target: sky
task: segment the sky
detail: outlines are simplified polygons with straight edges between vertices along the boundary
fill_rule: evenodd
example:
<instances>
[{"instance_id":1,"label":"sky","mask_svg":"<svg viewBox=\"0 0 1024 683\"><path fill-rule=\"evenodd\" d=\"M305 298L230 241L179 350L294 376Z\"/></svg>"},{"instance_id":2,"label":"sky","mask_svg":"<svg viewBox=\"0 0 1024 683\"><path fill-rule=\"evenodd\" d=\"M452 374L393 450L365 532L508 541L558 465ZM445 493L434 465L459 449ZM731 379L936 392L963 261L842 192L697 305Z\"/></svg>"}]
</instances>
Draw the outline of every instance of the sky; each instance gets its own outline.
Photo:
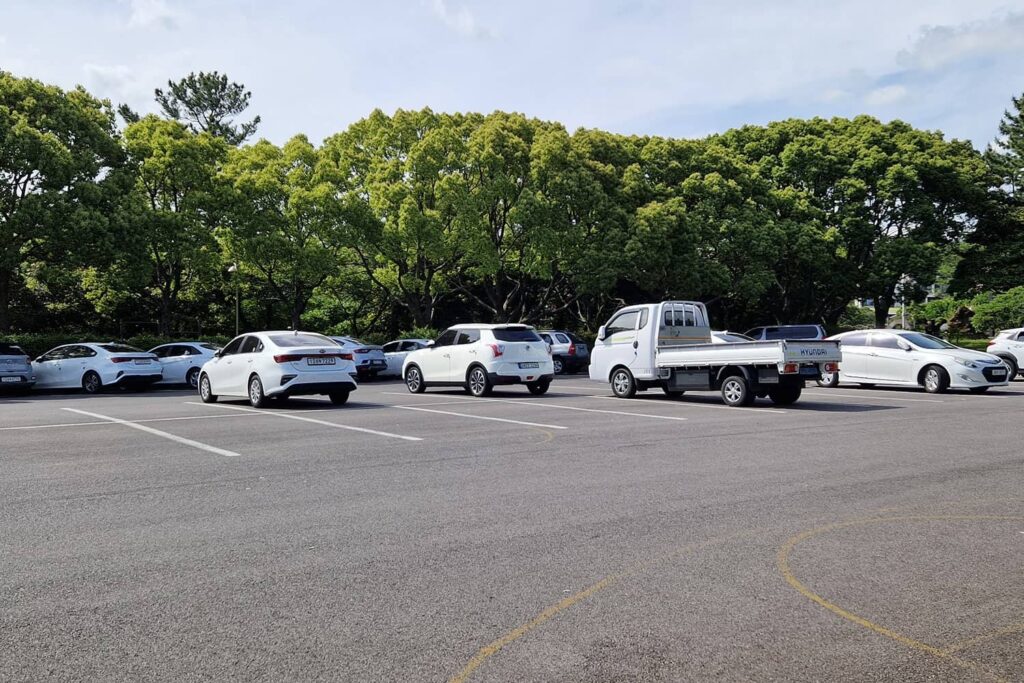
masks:
<instances>
[{"instance_id":1,"label":"sky","mask_svg":"<svg viewBox=\"0 0 1024 683\"><path fill-rule=\"evenodd\" d=\"M1012 96L1024 94L1024 0L744 0L716 1L620 0L336 0L0 0L0 69L66 87L81 84L96 95L144 112L156 111L152 90L194 71L220 71L253 91L250 111L263 117L258 135L279 144L301 132L318 142L379 108L389 113L398 108L488 112L499 109L562 122L568 129L598 128L620 133L692 137L792 117L873 115L883 120L900 119L984 146L996 136L998 123Z\"/></svg>"}]
</instances>

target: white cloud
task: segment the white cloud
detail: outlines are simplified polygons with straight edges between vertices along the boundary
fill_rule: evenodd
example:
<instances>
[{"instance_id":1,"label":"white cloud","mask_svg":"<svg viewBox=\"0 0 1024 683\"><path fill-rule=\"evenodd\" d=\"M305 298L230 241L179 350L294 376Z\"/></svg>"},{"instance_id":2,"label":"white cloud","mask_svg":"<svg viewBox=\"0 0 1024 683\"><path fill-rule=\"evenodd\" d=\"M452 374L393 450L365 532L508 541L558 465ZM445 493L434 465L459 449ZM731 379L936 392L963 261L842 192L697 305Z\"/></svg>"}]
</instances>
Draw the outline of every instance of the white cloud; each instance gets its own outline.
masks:
<instances>
[{"instance_id":1,"label":"white cloud","mask_svg":"<svg viewBox=\"0 0 1024 683\"><path fill-rule=\"evenodd\" d=\"M874 89L867 94L864 99L865 103L870 106L883 106L893 104L899 102L904 99L907 94L907 88L901 85L890 85Z\"/></svg>"},{"instance_id":2,"label":"white cloud","mask_svg":"<svg viewBox=\"0 0 1024 683\"><path fill-rule=\"evenodd\" d=\"M447 0L432 0L431 7L434 14L449 28L464 36L475 38L483 38L490 37L494 34L487 28L480 24L466 6L458 7L450 6Z\"/></svg>"},{"instance_id":3,"label":"white cloud","mask_svg":"<svg viewBox=\"0 0 1024 683\"><path fill-rule=\"evenodd\" d=\"M922 29L921 36L911 49L899 53L899 62L909 68L936 69L972 58L1024 51L1024 13L997 14L985 21L978 21L952 26L929 26Z\"/></svg>"},{"instance_id":4,"label":"white cloud","mask_svg":"<svg viewBox=\"0 0 1024 683\"><path fill-rule=\"evenodd\" d=\"M147 28L155 26L166 29L174 29L178 27L180 17L177 12L170 7L165 0L127 0L130 10L130 14L127 25L132 28Z\"/></svg>"}]
</instances>

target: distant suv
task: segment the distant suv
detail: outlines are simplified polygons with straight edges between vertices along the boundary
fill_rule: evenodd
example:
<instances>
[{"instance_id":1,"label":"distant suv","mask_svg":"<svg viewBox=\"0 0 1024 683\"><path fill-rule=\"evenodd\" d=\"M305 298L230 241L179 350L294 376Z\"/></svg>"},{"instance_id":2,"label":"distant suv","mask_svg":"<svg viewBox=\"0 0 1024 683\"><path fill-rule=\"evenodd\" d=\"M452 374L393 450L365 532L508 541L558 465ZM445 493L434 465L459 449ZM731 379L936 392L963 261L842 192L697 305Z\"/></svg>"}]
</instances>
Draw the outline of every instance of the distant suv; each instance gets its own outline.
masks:
<instances>
[{"instance_id":1,"label":"distant suv","mask_svg":"<svg viewBox=\"0 0 1024 683\"><path fill-rule=\"evenodd\" d=\"M1015 328L1002 331L988 343L987 352L1001 358L1009 369L1009 378L1011 382L1024 368L1024 328Z\"/></svg>"},{"instance_id":2,"label":"distant suv","mask_svg":"<svg viewBox=\"0 0 1024 683\"><path fill-rule=\"evenodd\" d=\"M555 374L567 373L573 374L589 366L589 349L586 343L577 336L569 332L560 330L541 330L538 335L552 347L552 358Z\"/></svg>"},{"instance_id":3,"label":"distant suv","mask_svg":"<svg viewBox=\"0 0 1024 683\"><path fill-rule=\"evenodd\" d=\"M826 338L827 334L823 326L815 324L807 325L785 325L756 327L747 331L745 335L756 341L791 340L820 340Z\"/></svg>"},{"instance_id":4,"label":"distant suv","mask_svg":"<svg viewBox=\"0 0 1024 683\"><path fill-rule=\"evenodd\" d=\"M486 396L495 385L523 383L532 394L543 394L548 390L554 374L550 348L531 326L521 325L462 324L447 329L429 347L411 352L403 363L403 376L410 393L421 393L429 386L462 386L474 396Z\"/></svg>"}]
</instances>

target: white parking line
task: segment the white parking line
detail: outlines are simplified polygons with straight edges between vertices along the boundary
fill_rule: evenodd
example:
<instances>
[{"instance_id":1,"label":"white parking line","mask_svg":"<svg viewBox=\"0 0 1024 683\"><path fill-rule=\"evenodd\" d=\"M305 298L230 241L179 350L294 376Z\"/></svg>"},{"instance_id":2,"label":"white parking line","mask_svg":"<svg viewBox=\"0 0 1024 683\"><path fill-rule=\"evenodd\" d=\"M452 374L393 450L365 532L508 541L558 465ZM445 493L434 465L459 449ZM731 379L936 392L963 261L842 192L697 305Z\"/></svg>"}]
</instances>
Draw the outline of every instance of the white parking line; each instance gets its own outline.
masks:
<instances>
[{"instance_id":1,"label":"white parking line","mask_svg":"<svg viewBox=\"0 0 1024 683\"><path fill-rule=\"evenodd\" d=\"M409 441L422 441L422 438L402 435L365 428L341 424L287 413L258 410L236 406L217 404L207 404L196 402L185 402L191 405L195 405L207 407L214 407L283 418L307 422L340 429L371 434L384 437L393 438Z\"/></svg>"},{"instance_id":2,"label":"white parking line","mask_svg":"<svg viewBox=\"0 0 1024 683\"><path fill-rule=\"evenodd\" d=\"M946 401L935 399L915 399L899 397L866 395L861 393L849 394L838 393L828 389L808 391L805 395L816 397L829 398L835 397L844 398L853 398L869 400L889 400L909 402L920 402L943 403Z\"/></svg>"},{"instance_id":3,"label":"white parking line","mask_svg":"<svg viewBox=\"0 0 1024 683\"><path fill-rule=\"evenodd\" d=\"M739 410L752 411L762 414L786 414L787 410L776 408L772 408L767 406L763 407L730 406L724 405L712 405L701 403L687 401L673 400L662 400L657 402L660 405L702 408L734 411ZM612 396L589 396L588 398L622 401L622 399Z\"/></svg>"},{"instance_id":4,"label":"white parking line","mask_svg":"<svg viewBox=\"0 0 1024 683\"><path fill-rule=\"evenodd\" d=\"M553 402L542 403L526 400L485 398L479 397L467 397L458 400L474 402L497 402L515 405L524 405L540 407L594 413L611 414L674 421L686 421L690 418L672 416L656 415L623 411L614 411L559 405ZM396 392L381 392L390 395L404 395ZM430 398L421 394L411 394L415 396Z\"/></svg>"},{"instance_id":5,"label":"white parking line","mask_svg":"<svg viewBox=\"0 0 1024 683\"><path fill-rule=\"evenodd\" d=\"M212 446L143 425L113 417L71 408L62 408L64 410L122 425L141 431L168 439L175 442L209 452L228 457L238 457L239 453Z\"/></svg>"},{"instance_id":6,"label":"white parking line","mask_svg":"<svg viewBox=\"0 0 1024 683\"><path fill-rule=\"evenodd\" d=\"M426 408L407 406L401 405L391 406L400 409L431 413L498 422L510 423L527 426L563 430L568 427L555 425L522 421L510 419L485 416L430 409Z\"/></svg>"},{"instance_id":7,"label":"white parking line","mask_svg":"<svg viewBox=\"0 0 1024 683\"><path fill-rule=\"evenodd\" d=\"M69 423L62 423L6 427L0 427L0 431L34 430L39 429L76 427L85 426L108 425L112 423L108 420L96 421ZM157 422L211 419L220 419L242 417L247 417L247 414L232 414L228 415L212 415L190 416L158 418L150 418L135 420L123 420L133 424Z\"/></svg>"}]
</instances>

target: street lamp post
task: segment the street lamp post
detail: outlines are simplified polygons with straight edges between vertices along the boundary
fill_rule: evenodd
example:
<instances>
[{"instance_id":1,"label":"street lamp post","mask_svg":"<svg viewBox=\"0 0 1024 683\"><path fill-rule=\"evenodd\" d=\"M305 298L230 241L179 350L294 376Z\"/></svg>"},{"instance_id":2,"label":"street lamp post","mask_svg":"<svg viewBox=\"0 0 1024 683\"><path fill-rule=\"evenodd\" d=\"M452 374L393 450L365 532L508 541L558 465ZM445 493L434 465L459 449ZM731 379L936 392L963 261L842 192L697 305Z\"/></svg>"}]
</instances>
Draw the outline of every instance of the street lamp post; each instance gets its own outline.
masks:
<instances>
[{"instance_id":1,"label":"street lamp post","mask_svg":"<svg viewBox=\"0 0 1024 683\"><path fill-rule=\"evenodd\" d=\"M228 269L228 273L233 273L235 284L235 336L237 337L240 332L240 289L237 263L233 263Z\"/></svg>"}]
</instances>

